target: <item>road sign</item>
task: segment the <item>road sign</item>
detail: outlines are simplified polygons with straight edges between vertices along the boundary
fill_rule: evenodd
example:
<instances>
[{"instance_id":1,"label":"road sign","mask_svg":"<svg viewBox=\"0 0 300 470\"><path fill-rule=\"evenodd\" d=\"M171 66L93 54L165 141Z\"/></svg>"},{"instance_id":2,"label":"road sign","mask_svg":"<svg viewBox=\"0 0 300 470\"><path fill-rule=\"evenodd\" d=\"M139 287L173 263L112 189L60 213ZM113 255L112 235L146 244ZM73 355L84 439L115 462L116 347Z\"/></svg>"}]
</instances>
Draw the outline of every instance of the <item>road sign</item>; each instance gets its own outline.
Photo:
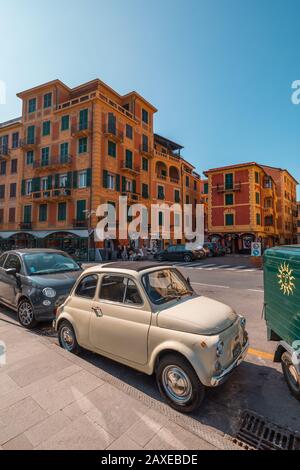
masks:
<instances>
[{"instance_id":1,"label":"road sign","mask_svg":"<svg viewBox=\"0 0 300 470\"><path fill-rule=\"evenodd\" d=\"M252 242L251 245L251 256L258 257L262 256L261 255L261 243L259 242Z\"/></svg>"}]
</instances>

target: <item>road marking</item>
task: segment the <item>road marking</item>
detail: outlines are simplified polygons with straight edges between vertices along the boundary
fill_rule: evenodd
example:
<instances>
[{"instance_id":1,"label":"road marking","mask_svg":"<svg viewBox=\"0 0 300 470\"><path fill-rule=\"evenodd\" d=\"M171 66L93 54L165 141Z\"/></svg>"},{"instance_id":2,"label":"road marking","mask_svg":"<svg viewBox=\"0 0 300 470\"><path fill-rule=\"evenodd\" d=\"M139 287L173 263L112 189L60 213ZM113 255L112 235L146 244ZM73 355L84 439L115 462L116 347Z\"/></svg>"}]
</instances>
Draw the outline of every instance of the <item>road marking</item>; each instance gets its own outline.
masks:
<instances>
[{"instance_id":1,"label":"road marking","mask_svg":"<svg viewBox=\"0 0 300 470\"><path fill-rule=\"evenodd\" d=\"M265 291L258 289L247 289L248 291L259 292L263 293Z\"/></svg>"},{"instance_id":2,"label":"road marking","mask_svg":"<svg viewBox=\"0 0 300 470\"><path fill-rule=\"evenodd\" d=\"M228 286L218 285L211 284L208 284L196 282L191 282L191 284L198 285L200 285L209 287L224 288L226 289L231 287Z\"/></svg>"},{"instance_id":3,"label":"road marking","mask_svg":"<svg viewBox=\"0 0 300 470\"><path fill-rule=\"evenodd\" d=\"M274 361L273 360L274 356L273 354L258 350L250 348L249 347L248 352L249 354L254 356L270 360Z\"/></svg>"}]
</instances>

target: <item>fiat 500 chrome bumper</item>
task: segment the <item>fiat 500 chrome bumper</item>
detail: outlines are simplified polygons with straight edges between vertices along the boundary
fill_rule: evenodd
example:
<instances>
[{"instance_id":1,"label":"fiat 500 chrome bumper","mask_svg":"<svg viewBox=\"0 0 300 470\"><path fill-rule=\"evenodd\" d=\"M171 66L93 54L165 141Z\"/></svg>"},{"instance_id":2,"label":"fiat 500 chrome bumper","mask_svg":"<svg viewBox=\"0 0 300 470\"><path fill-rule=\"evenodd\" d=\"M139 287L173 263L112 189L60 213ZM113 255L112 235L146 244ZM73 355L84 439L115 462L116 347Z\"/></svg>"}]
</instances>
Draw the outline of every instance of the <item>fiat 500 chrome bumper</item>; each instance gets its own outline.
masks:
<instances>
[{"instance_id":1,"label":"fiat 500 chrome bumper","mask_svg":"<svg viewBox=\"0 0 300 470\"><path fill-rule=\"evenodd\" d=\"M229 367L225 369L218 375L212 377L211 380L211 386L214 387L219 385L226 381L229 376L232 372L244 359L246 357L249 346L249 341L247 340L246 344L245 344L240 353L230 365Z\"/></svg>"}]
</instances>

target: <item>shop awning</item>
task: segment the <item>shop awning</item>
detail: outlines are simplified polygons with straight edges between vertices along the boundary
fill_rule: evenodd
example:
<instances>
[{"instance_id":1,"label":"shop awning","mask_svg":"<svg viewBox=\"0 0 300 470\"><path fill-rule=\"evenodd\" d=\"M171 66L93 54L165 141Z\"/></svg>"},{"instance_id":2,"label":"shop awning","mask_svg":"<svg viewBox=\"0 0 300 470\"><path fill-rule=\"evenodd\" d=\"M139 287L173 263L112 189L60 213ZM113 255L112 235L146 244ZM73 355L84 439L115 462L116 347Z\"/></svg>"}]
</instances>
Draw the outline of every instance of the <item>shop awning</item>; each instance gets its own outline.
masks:
<instances>
[{"instance_id":1,"label":"shop awning","mask_svg":"<svg viewBox=\"0 0 300 470\"><path fill-rule=\"evenodd\" d=\"M27 234L31 235L36 238L44 238L50 235L57 233L70 233L77 236L81 238L88 238L89 234L89 231L85 229L83 230L69 229L71 230L64 230L38 231L40 230L34 231L0 231L0 238L5 239L7 239L14 235L23 234Z\"/></svg>"}]
</instances>

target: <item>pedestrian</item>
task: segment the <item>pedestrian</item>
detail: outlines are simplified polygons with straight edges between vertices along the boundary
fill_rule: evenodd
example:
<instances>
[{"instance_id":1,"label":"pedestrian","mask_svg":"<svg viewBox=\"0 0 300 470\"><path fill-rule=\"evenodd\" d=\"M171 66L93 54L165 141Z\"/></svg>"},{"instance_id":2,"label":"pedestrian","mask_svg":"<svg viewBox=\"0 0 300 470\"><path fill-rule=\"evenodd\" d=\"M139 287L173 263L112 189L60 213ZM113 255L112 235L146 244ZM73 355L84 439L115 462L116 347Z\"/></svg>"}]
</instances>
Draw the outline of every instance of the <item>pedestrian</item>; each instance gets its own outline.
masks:
<instances>
[{"instance_id":1,"label":"pedestrian","mask_svg":"<svg viewBox=\"0 0 300 470\"><path fill-rule=\"evenodd\" d=\"M126 246L124 245L122 248L121 256L123 261L126 261L128 258Z\"/></svg>"},{"instance_id":2,"label":"pedestrian","mask_svg":"<svg viewBox=\"0 0 300 470\"><path fill-rule=\"evenodd\" d=\"M120 259L118 260L122 259L122 246L119 244L117 247L117 259Z\"/></svg>"}]
</instances>

